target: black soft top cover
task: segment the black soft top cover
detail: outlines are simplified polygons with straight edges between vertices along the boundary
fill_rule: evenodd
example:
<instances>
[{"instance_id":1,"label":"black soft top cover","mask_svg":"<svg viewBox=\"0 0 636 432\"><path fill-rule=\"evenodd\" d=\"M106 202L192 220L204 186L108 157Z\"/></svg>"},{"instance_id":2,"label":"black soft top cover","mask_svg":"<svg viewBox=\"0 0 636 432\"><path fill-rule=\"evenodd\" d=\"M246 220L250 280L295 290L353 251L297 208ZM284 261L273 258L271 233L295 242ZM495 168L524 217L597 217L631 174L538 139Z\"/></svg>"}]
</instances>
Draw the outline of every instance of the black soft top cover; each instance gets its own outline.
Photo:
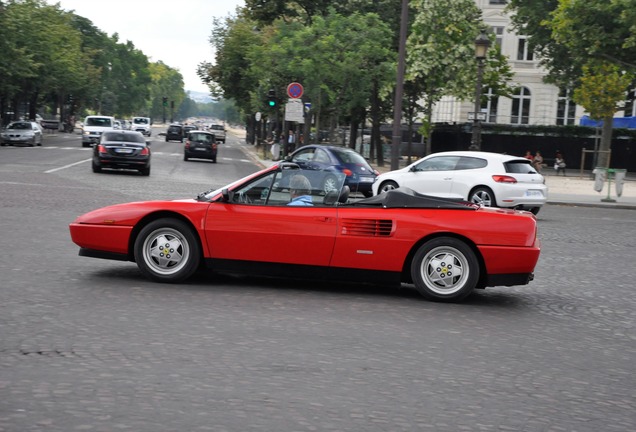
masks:
<instances>
[{"instance_id":1,"label":"black soft top cover","mask_svg":"<svg viewBox=\"0 0 636 432\"><path fill-rule=\"evenodd\" d=\"M476 210L480 206L460 199L435 197L418 193L409 188L401 187L372 197L353 202L352 205L357 206L381 206L384 208L416 208L439 209Z\"/></svg>"}]
</instances>

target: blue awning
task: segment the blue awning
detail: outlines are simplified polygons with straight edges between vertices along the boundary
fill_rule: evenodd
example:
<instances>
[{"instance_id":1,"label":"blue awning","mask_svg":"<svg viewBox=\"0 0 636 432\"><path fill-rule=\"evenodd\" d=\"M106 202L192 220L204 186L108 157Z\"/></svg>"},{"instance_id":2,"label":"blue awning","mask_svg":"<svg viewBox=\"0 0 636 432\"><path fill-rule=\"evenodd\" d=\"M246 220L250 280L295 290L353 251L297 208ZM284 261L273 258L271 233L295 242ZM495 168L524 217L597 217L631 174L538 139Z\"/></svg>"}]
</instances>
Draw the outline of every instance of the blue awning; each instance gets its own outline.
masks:
<instances>
[{"instance_id":1,"label":"blue awning","mask_svg":"<svg viewBox=\"0 0 636 432\"><path fill-rule=\"evenodd\" d=\"M623 128L636 129L636 116L632 116L628 117L613 117L613 128ZM580 126L597 127L602 127L603 121L592 120L589 116L583 116L580 121Z\"/></svg>"}]
</instances>

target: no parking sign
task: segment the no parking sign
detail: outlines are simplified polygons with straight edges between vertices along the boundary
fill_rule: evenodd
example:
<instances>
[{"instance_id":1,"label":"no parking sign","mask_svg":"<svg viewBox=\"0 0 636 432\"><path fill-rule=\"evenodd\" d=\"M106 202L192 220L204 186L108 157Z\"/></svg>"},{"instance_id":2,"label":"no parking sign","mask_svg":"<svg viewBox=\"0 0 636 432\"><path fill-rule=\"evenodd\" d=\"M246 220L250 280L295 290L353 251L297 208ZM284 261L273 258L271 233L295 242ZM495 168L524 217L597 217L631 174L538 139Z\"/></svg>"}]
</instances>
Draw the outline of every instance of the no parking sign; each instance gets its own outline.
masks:
<instances>
[{"instance_id":1,"label":"no parking sign","mask_svg":"<svg viewBox=\"0 0 636 432\"><path fill-rule=\"evenodd\" d=\"M302 97L304 91L303 86L299 83L295 82L291 82L287 87L287 93L290 98L297 99Z\"/></svg>"}]
</instances>

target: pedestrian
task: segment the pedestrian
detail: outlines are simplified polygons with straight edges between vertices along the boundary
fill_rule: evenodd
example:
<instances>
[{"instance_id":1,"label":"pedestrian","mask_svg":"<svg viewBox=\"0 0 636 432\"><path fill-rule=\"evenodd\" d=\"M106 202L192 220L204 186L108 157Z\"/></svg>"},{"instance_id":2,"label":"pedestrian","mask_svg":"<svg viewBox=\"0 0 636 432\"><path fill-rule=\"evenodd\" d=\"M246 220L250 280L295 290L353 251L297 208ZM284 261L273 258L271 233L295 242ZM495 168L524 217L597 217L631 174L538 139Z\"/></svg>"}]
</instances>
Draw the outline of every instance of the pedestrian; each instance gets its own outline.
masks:
<instances>
[{"instance_id":1,"label":"pedestrian","mask_svg":"<svg viewBox=\"0 0 636 432\"><path fill-rule=\"evenodd\" d=\"M274 140L273 136L269 135L266 143L271 146L270 147L271 156L273 161L278 161L280 157L280 147L279 143Z\"/></svg>"},{"instance_id":2,"label":"pedestrian","mask_svg":"<svg viewBox=\"0 0 636 432\"><path fill-rule=\"evenodd\" d=\"M554 167L557 176L561 171L563 174L563 176L566 176L566 170L565 172L566 164L563 155L559 152L557 152L555 160Z\"/></svg>"},{"instance_id":3,"label":"pedestrian","mask_svg":"<svg viewBox=\"0 0 636 432\"><path fill-rule=\"evenodd\" d=\"M527 151L526 152L526 153L524 157L529 160L532 161L534 160L534 158L529 150Z\"/></svg>"},{"instance_id":4,"label":"pedestrian","mask_svg":"<svg viewBox=\"0 0 636 432\"><path fill-rule=\"evenodd\" d=\"M536 151L536 153L533 160L533 164L537 172L540 173L542 172L543 164L543 158L540 152L541 151Z\"/></svg>"}]
</instances>

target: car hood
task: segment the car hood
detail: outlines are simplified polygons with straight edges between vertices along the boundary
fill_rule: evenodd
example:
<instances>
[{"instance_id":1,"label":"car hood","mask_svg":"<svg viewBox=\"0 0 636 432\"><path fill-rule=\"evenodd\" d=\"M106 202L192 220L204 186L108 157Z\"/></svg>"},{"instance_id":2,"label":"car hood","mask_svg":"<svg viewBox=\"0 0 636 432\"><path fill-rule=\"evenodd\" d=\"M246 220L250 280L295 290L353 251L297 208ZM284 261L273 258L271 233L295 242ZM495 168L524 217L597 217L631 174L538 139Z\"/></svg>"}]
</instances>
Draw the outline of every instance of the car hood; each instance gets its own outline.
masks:
<instances>
[{"instance_id":1,"label":"car hood","mask_svg":"<svg viewBox=\"0 0 636 432\"><path fill-rule=\"evenodd\" d=\"M91 211L76 218L73 224L113 225L111 226L133 226L143 218L158 212L170 212L176 215L180 215L192 220L197 220L197 214L206 212L210 203L199 201L195 199L184 199L182 200L133 202L108 206Z\"/></svg>"}]
</instances>

